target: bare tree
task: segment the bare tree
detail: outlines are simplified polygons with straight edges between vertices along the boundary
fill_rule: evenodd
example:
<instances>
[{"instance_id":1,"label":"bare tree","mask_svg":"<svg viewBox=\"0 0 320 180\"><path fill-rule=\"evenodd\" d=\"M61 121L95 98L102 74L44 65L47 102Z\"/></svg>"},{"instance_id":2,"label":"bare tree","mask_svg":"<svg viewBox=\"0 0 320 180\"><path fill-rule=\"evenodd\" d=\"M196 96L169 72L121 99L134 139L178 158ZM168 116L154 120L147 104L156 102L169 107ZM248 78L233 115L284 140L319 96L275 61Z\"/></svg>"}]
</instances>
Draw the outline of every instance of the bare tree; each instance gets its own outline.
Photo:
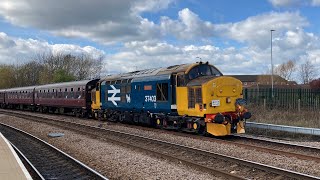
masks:
<instances>
[{"instance_id":1,"label":"bare tree","mask_svg":"<svg viewBox=\"0 0 320 180\"><path fill-rule=\"evenodd\" d=\"M39 53L32 58L33 60L28 62L9 66L4 65L0 65L0 87L4 88L9 87L15 87L35 85L52 83L59 82L65 82L77 80L82 80L87 79L96 78L100 77L102 67L102 63L103 57L92 58L92 56L85 54L75 55L60 53L55 54L49 53Z\"/></svg>"},{"instance_id":2,"label":"bare tree","mask_svg":"<svg viewBox=\"0 0 320 180\"><path fill-rule=\"evenodd\" d=\"M296 68L296 64L295 61L291 60L290 60L286 62L281 64L275 68L275 74L276 74L287 80L291 80L292 73L294 72Z\"/></svg>"},{"instance_id":3,"label":"bare tree","mask_svg":"<svg viewBox=\"0 0 320 180\"><path fill-rule=\"evenodd\" d=\"M310 83L315 77L316 73L314 65L313 66L310 60L308 60L303 64L301 64L299 69L300 77L303 83L306 84Z\"/></svg>"}]
</instances>

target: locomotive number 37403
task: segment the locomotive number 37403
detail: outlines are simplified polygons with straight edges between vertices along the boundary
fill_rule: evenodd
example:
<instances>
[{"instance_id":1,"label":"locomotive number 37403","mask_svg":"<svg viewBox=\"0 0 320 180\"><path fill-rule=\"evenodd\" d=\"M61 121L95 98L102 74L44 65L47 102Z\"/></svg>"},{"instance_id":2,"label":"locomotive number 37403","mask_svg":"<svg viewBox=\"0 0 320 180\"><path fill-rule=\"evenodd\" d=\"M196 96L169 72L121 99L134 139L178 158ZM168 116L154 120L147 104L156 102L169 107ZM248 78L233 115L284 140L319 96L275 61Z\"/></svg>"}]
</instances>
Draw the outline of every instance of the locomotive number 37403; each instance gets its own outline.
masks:
<instances>
[{"instance_id":1,"label":"locomotive number 37403","mask_svg":"<svg viewBox=\"0 0 320 180\"><path fill-rule=\"evenodd\" d=\"M146 97L145 95L145 102L156 102L156 96L154 95L150 95L152 96L147 95Z\"/></svg>"}]
</instances>

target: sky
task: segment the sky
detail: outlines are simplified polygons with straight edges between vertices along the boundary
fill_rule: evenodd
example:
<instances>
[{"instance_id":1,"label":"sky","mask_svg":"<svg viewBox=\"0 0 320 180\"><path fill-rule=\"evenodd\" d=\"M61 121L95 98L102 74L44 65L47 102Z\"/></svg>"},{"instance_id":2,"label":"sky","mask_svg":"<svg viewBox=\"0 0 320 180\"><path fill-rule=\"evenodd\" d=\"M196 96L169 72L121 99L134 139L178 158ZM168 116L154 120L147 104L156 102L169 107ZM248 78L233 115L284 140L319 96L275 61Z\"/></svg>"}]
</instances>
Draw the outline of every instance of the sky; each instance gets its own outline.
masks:
<instances>
[{"instance_id":1,"label":"sky","mask_svg":"<svg viewBox=\"0 0 320 180\"><path fill-rule=\"evenodd\" d=\"M208 62L216 66L224 74L265 74L271 71L271 29L276 31L272 31L272 47L273 63L275 67L289 60L294 60L299 65L309 60L316 69L320 68L320 0L199 0L80 0L76 1L72 0L55 1L51 0L0 0L0 64L21 64L29 61L38 54L47 53L57 53L88 54L94 57L104 57L103 75L109 74L122 73L142 69L171 66L176 64L191 63L199 61Z\"/></svg>"}]
</instances>

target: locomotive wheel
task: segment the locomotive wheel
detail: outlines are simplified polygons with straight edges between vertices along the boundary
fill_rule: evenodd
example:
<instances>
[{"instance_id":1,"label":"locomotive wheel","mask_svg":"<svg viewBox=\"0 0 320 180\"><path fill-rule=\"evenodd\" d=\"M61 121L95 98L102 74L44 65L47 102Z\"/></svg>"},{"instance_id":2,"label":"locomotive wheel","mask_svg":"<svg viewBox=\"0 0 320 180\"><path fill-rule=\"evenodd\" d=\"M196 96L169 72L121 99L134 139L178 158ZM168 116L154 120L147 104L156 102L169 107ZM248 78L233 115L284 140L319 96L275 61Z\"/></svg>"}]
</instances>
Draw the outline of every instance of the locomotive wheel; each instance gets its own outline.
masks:
<instances>
[{"instance_id":1,"label":"locomotive wheel","mask_svg":"<svg viewBox=\"0 0 320 180\"><path fill-rule=\"evenodd\" d=\"M155 123L157 128L160 128L161 130L162 126L162 120L160 118L156 118L156 123Z\"/></svg>"},{"instance_id":2,"label":"locomotive wheel","mask_svg":"<svg viewBox=\"0 0 320 180\"><path fill-rule=\"evenodd\" d=\"M206 130L205 126L203 126L198 122L194 122L193 125L193 129L197 131L195 132L200 135L204 135L205 133L205 128Z\"/></svg>"},{"instance_id":3,"label":"locomotive wheel","mask_svg":"<svg viewBox=\"0 0 320 180\"><path fill-rule=\"evenodd\" d=\"M121 113L119 116L119 121L120 123L124 123L125 119L125 117L124 113Z\"/></svg>"}]
</instances>

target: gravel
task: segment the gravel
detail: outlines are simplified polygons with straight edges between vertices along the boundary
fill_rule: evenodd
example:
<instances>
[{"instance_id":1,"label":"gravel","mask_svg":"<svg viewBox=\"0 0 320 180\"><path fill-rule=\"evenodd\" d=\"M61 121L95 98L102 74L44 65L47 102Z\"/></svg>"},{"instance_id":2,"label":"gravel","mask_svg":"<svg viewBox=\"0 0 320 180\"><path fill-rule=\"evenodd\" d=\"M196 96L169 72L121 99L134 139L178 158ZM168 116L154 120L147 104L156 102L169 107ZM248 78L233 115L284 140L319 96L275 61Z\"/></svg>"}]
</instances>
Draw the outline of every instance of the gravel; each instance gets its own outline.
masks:
<instances>
[{"instance_id":1,"label":"gravel","mask_svg":"<svg viewBox=\"0 0 320 180\"><path fill-rule=\"evenodd\" d=\"M261 163L312 175L316 176L320 176L320 167L319 163L312 161L308 161L295 158L277 155L270 153L260 152L256 150L239 147L233 145L209 141L207 140L201 140L198 138L193 138L181 133L181 135L175 135L167 131L149 128L143 128L136 126L129 126L116 123L103 122L92 120L86 120L63 116L57 116L47 115L51 118L67 120L94 126L102 126L103 128L107 128L154 138L206 150L213 152L240 158ZM131 176L120 175L114 177L117 178L125 179L133 177L133 179L156 179L159 177L167 179L169 178L176 179L200 179L200 175L195 171L185 170L185 166L181 166L168 162L162 160L160 164L158 159L154 159L145 155L136 152L132 153L134 156L141 155L137 157L129 160L125 158L125 162L131 162L124 166L118 158L124 158L123 154L129 155L131 151L125 152L123 148L112 150L112 156L111 151L103 150L98 140L94 145L86 141L84 142L81 141L81 144L85 144L79 152L87 152L89 156L92 150L94 153L90 157L100 162L98 157L94 156L99 153L101 157L110 157L105 161L109 166L110 162L117 161L120 165L115 172L122 171L125 167L125 172ZM320 142L293 142L307 145L320 147ZM38 127L44 126L40 124L32 127L34 133L43 130ZM25 125L19 121L10 121L10 122L24 127ZM65 133L65 137L62 137L59 141L53 143L61 143L61 139L69 138L68 134L64 131L61 133ZM208 175L200 174L202 175L201 179L213 179ZM166 170L157 170L161 167L166 166ZM76 144L74 148L75 152L80 144ZM59 147L63 147L66 145L62 143ZM119 154L113 154L118 151L122 152ZM4 121L4 118L0 117L0 121ZM136 170L137 168L139 171L138 176ZM43 117L45 115L39 114L38 115ZM113 166L118 163L111 163ZM102 147L108 149L108 146ZM178 168L178 170L173 170L174 168ZM145 167L144 164L148 164ZM106 172L111 172L107 170Z\"/></svg>"},{"instance_id":2,"label":"gravel","mask_svg":"<svg viewBox=\"0 0 320 180\"><path fill-rule=\"evenodd\" d=\"M221 179L208 174L203 174L203 173L185 166L186 165L179 164L162 159L151 157L141 152L131 150L127 148L95 139L67 130L39 123L8 116L0 116L0 122L1 122L11 125L28 132L38 137L59 148L79 160L111 179ZM48 134L54 132L63 133L64 136L56 138L52 138L48 137Z\"/></svg>"}]
</instances>

